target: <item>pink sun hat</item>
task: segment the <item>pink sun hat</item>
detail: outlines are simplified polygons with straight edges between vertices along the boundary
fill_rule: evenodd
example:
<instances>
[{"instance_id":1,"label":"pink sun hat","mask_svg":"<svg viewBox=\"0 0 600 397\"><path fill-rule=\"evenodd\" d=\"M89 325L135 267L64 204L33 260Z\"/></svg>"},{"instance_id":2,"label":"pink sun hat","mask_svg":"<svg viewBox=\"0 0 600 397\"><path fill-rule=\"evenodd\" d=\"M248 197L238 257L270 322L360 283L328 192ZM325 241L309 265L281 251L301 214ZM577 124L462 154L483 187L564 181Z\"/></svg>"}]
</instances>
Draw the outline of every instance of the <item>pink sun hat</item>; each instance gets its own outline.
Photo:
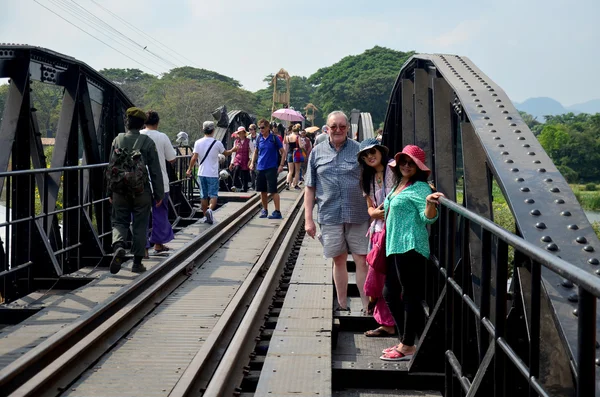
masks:
<instances>
[{"instance_id":1,"label":"pink sun hat","mask_svg":"<svg viewBox=\"0 0 600 397\"><path fill-rule=\"evenodd\" d=\"M395 167L401 156L408 156L417 166L421 170L427 173L428 177L431 173L431 171L425 164L426 156L423 150L417 146L413 145L406 145L402 151L397 153L394 157L394 161L389 163L389 167Z\"/></svg>"}]
</instances>

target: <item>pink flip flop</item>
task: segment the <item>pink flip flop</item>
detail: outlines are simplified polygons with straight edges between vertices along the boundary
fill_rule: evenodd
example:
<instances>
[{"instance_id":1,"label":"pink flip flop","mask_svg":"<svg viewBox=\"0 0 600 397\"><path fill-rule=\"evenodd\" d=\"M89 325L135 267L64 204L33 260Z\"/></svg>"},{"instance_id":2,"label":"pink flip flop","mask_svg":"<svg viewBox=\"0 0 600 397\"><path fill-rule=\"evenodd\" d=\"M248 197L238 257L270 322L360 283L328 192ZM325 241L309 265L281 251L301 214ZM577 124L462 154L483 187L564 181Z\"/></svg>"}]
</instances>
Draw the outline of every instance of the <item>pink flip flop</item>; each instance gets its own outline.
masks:
<instances>
[{"instance_id":1,"label":"pink flip flop","mask_svg":"<svg viewBox=\"0 0 600 397\"><path fill-rule=\"evenodd\" d=\"M383 354L386 354L392 351L397 349L399 345L394 345L394 346L387 348L383 350L382 351Z\"/></svg>"},{"instance_id":2,"label":"pink flip flop","mask_svg":"<svg viewBox=\"0 0 600 397\"><path fill-rule=\"evenodd\" d=\"M396 350L397 349L393 349L393 350L387 353L384 354L379 358L385 361L409 361L413 358L413 354L405 354Z\"/></svg>"}]
</instances>

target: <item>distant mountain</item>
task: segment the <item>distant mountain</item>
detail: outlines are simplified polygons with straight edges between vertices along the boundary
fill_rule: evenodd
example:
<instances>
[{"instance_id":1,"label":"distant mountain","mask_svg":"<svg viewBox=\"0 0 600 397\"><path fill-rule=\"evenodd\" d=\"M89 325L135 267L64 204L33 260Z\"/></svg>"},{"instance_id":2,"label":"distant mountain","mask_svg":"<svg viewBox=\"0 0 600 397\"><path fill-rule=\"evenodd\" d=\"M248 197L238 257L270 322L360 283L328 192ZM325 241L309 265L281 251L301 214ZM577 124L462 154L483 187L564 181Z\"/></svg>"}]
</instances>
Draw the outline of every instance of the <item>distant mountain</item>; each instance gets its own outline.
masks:
<instances>
[{"instance_id":1,"label":"distant mountain","mask_svg":"<svg viewBox=\"0 0 600 397\"><path fill-rule=\"evenodd\" d=\"M544 115L556 115L565 114L571 112L576 114L581 113L587 113L591 114L600 113L600 99L591 100L586 102L566 107L559 102L551 98L545 97L540 97L536 98L530 98L522 103L513 102L515 106L519 111L524 111L536 117L538 121L545 122Z\"/></svg>"},{"instance_id":2,"label":"distant mountain","mask_svg":"<svg viewBox=\"0 0 600 397\"><path fill-rule=\"evenodd\" d=\"M582 103L573 105L567 107L568 110L574 112L578 112L591 114L600 113L600 99L595 99Z\"/></svg>"},{"instance_id":3,"label":"distant mountain","mask_svg":"<svg viewBox=\"0 0 600 397\"><path fill-rule=\"evenodd\" d=\"M519 104L515 104L518 110L524 111L530 114L535 117L542 122L545 120L544 117L546 115L555 115L564 114L569 112L561 103L551 98L545 97L539 97L537 98L529 98L524 102Z\"/></svg>"}]
</instances>

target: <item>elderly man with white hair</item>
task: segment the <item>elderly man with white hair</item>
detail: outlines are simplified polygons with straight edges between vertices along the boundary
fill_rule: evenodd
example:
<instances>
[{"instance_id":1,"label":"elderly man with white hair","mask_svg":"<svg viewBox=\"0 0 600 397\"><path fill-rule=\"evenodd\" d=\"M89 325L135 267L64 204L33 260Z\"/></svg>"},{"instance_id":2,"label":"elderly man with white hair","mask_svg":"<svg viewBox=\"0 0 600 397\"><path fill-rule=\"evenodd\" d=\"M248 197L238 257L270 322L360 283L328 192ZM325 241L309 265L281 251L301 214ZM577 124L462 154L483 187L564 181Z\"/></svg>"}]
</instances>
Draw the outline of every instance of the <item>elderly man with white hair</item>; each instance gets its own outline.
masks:
<instances>
[{"instance_id":1,"label":"elderly man with white hair","mask_svg":"<svg viewBox=\"0 0 600 397\"><path fill-rule=\"evenodd\" d=\"M315 146L319 144L320 143L325 142L329 140L328 128L327 125L324 125L321 129L322 133L315 139L315 143L314 144Z\"/></svg>"},{"instance_id":2,"label":"elderly man with white hair","mask_svg":"<svg viewBox=\"0 0 600 397\"><path fill-rule=\"evenodd\" d=\"M361 297L363 307L362 311L367 311L368 299L364 293L364 285L367 273L366 255L368 251L368 242L367 233L370 219L360 185L360 168L357 158L359 143L346 137L349 126L348 117L342 111L334 111L328 115L327 122L328 140L315 145L309 157L306 176L305 205L305 231L313 239L316 234L316 227L313 217L313 208L316 202L318 208L317 215L324 252L324 256L333 259L333 276L336 288L339 310L349 310L347 303L347 293L348 275L346 263L349 250L356 265L356 281Z\"/></svg>"}]
</instances>

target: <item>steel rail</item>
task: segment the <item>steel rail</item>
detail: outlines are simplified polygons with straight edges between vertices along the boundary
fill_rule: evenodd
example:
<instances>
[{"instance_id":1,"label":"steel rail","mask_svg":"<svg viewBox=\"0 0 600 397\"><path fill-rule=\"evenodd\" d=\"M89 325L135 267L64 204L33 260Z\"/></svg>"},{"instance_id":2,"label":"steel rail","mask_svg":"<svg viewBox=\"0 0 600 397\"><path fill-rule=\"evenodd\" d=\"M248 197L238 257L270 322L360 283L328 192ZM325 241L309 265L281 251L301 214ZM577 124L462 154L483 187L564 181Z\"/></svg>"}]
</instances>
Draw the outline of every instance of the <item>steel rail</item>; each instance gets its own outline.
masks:
<instances>
[{"instance_id":1,"label":"steel rail","mask_svg":"<svg viewBox=\"0 0 600 397\"><path fill-rule=\"evenodd\" d=\"M265 314L278 280L276 276L280 274L291 250L303 218L304 210L302 205L305 193L301 193L296 199L293 206L297 211L295 216L288 216L275 233L276 238L271 240L258 261L230 303L206 341L190 363L169 395L169 397L180 397L192 395L199 389L199 382L211 380L204 396L217 395L221 396L227 394L208 392L215 388L215 383L219 384L219 390L226 386L232 386L230 375L234 372L234 365L244 349L257 333L252 330L258 331L257 321L261 320ZM222 357L217 358L217 371L212 375L214 368L207 368L216 353L217 347L222 346L227 334L228 328L232 328L232 318L242 310L239 321L233 323L234 329L231 336L225 341L227 350ZM268 266L267 272L261 281L260 276Z\"/></svg>"},{"instance_id":2,"label":"steel rail","mask_svg":"<svg viewBox=\"0 0 600 397\"><path fill-rule=\"evenodd\" d=\"M232 380L236 373L240 373L245 364L242 360L253 350L252 342L257 334L264 314L268 312L268 308L280 275L286 262L289 253L304 219L304 207L298 212L279 250L266 274L264 279L227 349L222 358L220 363L203 395L205 397L232 395L236 386L236 382ZM175 393L176 388L168 397L187 396L191 393ZM190 366L186 372L195 370Z\"/></svg>"},{"instance_id":3,"label":"steel rail","mask_svg":"<svg viewBox=\"0 0 600 397\"><path fill-rule=\"evenodd\" d=\"M557 274L575 283L596 297L600 297L600 280L596 278L591 278L587 272L580 268L536 246L522 238L500 227L488 219L468 210L452 201L445 198L441 198L440 203L459 215L476 223L502 240L535 261Z\"/></svg>"},{"instance_id":4,"label":"steel rail","mask_svg":"<svg viewBox=\"0 0 600 397\"><path fill-rule=\"evenodd\" d=\"M52 370L58 367L64 368L58 361L68 358L64 354L71 349L80 349L84 347L88 336L103 329L102 325L110 318L131 304L138 295L142 294L158 282L165 281L166 276L182 271L190 263L189 258L207 245L219 243L222 237L236 228L251 213L257 210L260 202L260 196L256 195L250 199L238 210L227 218L193 239L182 248L164 261L137 278L128 286L91 310L72 323L50 337L0 371L0 396L9 395L14 392L18 395L37 395L33 390L40 392L44 389L32 386L38 383L46 385L50 383L51 378L41 379L42 374L57 376ZM278 189L283 189L285 179L281 178L279 182Z\"/></svg>"}]
</instances>

